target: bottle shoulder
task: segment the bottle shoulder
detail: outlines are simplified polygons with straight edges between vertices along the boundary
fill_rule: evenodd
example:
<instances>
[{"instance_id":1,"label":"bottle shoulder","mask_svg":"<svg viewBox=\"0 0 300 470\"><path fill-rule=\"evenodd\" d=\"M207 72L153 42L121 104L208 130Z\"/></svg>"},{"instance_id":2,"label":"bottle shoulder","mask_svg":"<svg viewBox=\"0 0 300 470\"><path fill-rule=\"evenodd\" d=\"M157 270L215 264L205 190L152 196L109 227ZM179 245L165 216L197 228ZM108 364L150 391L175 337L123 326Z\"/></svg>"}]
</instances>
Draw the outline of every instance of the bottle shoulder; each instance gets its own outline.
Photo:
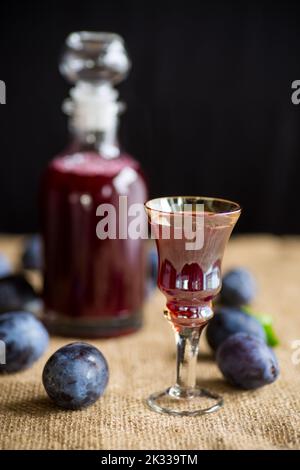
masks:
<instances>
[{"instance_id":1,"label":"bottle shoulder","mask_svg":"<svg viewBox=\"0 0 300 470\"><path fill-rule=\"evenodd\" d=\"M104 187L110 192L114 192L117 194L122 194L127 192L129 187L134 191L138 190L139 193L147 193L147 183L139 164L132 156L126 153L121 153L119 156L112 159L108 159L95 152L77 152L71 153L61 154L55 157L49 164L44 174L43 185L45 190L71 191L88 191L94 193L98 193Z\"/></svg>"},{"instance_id":2,"label":"bottle shoulder","mask_svg":"<svg viewBox=\"0 0 300 470\"><path fill-rule=\"evenodd\" d=\"M89 177L101 176L114 177L125 168L131 168L139 173L141 169L139 162L133 157L127 153L123 152L116 157L109 159L94 151L84 151L82 152L76 152L68 153L68 152L57 155L48 165L48 171L63 174L61 175Z\"/></svg>"}]
</instances>

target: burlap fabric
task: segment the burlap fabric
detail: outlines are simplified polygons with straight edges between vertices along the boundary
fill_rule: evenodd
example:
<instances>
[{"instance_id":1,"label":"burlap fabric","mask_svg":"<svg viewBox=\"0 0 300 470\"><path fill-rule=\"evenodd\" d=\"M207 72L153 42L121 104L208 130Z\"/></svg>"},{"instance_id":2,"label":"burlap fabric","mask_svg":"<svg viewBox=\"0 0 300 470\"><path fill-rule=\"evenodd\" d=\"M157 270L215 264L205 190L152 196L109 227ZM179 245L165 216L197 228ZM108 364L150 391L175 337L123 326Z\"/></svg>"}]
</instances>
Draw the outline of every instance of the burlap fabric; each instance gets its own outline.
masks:
<instances>
[{"instance_id":1,"label":"burlap fabric","mask_svg":"<svg viewBox=\"0 0 300 470\"><path fill-rule=\"evenodd\" d=\"M258 311L273 314L281 343L277 350L281 368L280 379L274 384L253 392L235 390L226 384L202 341L202 357L198 369L199 379L208 387L222 394L225 399L225 407L215 414L193 418L168 417L149 411L144 404L144 399L150 392L159 390L172 383L174 375L174 346L172 332L162 315L163 299L160 293L155 293L145 306L145 326L139 333L113 340L93 341L107 357L111 372L109 386L105 395L93 406L83 411L71 412L57 409L48 399L41 383L41 372L47 357L67 341L53 337L48 353L31 369L22 373L0 377L0 449L236 449L296 449L300 447L300 365L293 364L291 343L300 338L299 292L300 286L300 238L278 238L267 236L244 236L232 240L226 254L224 267L243 265L249 267L257 276L261 289L255 305ZM0 249L4 247L13 258L17 258L18 244L1 240Z\"/></svg>"}]
</instances>

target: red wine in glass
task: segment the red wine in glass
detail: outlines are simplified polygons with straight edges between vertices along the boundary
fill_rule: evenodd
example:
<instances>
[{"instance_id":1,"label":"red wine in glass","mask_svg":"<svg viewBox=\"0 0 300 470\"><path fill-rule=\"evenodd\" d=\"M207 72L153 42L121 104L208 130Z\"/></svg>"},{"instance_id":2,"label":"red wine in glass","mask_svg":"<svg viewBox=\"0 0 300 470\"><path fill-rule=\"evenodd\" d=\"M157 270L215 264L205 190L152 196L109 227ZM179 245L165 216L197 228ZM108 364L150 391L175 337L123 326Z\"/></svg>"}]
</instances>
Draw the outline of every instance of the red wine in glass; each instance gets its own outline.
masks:
<instances>
[{"instance_id":1,"label":"red wine in glass","mask_svg":"<svg viewBox=\"0 0 300 470\"><path fill-rule=\"evenodd\" d=\"M153 232L157 234L156 241L159 257L158 287L163 292L167 299L166 305L174 321L184 319L199 323L208 321L212 314L210 310L211 301L219 292L221 285L221 263L225 247L227 243L233 228L233 222L227 215L215 217L213 212L206 211L203 215L203 220L200 228L203 232L203 244L199 250L187 250L186 245L191 241L184 236L184 232L180 229L183 237L179 238L180 233L175 234L176 230L170 230L170 239L165 239L159 236L160 228L158 223L152 222Z\"/></svg>"}]
</instances>

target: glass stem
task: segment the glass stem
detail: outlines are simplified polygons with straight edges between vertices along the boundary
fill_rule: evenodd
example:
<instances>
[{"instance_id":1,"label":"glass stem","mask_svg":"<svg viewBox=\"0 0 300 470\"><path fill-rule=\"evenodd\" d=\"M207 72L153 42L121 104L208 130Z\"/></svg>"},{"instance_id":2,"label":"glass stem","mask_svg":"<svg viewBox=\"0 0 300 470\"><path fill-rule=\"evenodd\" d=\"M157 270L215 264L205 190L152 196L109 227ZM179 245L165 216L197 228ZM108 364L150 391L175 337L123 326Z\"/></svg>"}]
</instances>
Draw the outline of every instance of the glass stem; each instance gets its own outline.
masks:
<instances>
[{"instance_id":1,"label":"glass stem","mask_svg":"<svg viewBox=\"0 0 300 470\"><path fill-rule=\"evenodd\" d=\"M177 349L176 381L176 385L170 389L170 393L177 397L187 397L192 396L196 385L196 370L200 336L205 324L200 326L192 328L182 326L178 327L178 325L174 326Z\"/></svg>"}]
</instances>

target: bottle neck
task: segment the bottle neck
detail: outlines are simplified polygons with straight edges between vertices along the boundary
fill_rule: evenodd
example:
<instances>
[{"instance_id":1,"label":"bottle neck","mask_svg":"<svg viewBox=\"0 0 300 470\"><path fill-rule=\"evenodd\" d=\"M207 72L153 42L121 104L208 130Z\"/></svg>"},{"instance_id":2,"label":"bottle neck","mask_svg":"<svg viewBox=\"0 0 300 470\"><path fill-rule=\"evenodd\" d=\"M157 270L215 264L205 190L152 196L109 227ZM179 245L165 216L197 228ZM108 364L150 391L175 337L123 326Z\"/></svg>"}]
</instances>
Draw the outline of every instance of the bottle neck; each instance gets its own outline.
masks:
<instances>
[{"instance_id":1,"label":"bottle neck","mask_svg":"<svg viewBox=\"0 0 300 470\"><path fill-rule=\"evenodd\" d=\"M75 127L71 119L69 127L72 136L72 140L75 147L76 147L76 151L92 151L98 153L103 157L109 159L115 158L119 156L120 150L118 138L117 134L118 128L118 119L117 119L113 126L108 129L104 130L96 130L92 131L79 129Z\"/></svg>"},{"instance_id":2,"label":"bottle neck","mask_svg":"<svg viewBox=\"0 0 300 470\"><path fill-rule=\"evenodd\" d=\"M122 108L122 104L117 101L118 93L109 82L103 82L96 84L80 81L76 85L70 92L71 99L66 100L63 107L64 111L70 116L69 126L70 130L79 149L95 151L108 159L117 157L120 152L117 136L118 124L118 115Z\"/></svg>"}]
</instances>

